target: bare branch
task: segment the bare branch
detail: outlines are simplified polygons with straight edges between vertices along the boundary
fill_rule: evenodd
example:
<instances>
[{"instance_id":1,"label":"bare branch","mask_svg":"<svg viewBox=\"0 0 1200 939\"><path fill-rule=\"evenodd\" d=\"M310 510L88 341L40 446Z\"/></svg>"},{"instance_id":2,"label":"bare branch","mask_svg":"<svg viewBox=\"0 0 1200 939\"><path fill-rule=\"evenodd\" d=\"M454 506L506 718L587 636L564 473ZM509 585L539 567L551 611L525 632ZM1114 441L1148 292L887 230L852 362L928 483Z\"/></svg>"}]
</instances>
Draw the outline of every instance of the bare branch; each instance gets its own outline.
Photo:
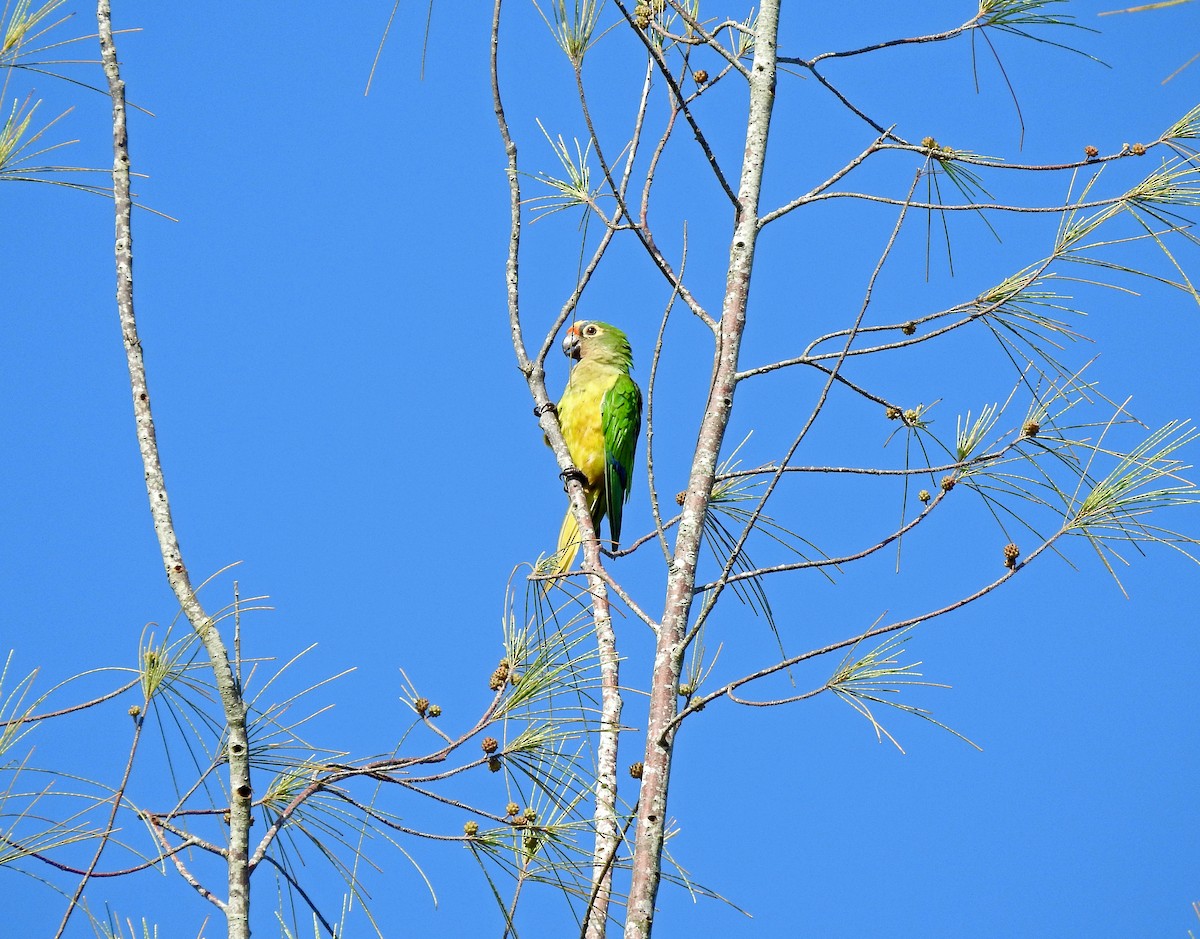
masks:
<instances>
[{"instance_id":1,"label":"bare branch","mask_svg":"<svg viewBox=\"0 0 1200 939\"><path fill-rule=\"evenodd\" d=\"M219 632L195 596L176 535L158 449L147 378L134 310L130 172L124 84L120 75L112 28L109 0L98 0L97 13L102 61L112 103L114 163L113 180L116 238L117 303L130 376L135 420L151 513L167 578L187 618L205 645L218 689L227 727L226 753L230 769L231 812L228 869L229 900L225 908L231 939L249 939L249 895L247 846L252 796L245 708Z\"/></svg>"}]
</instances>

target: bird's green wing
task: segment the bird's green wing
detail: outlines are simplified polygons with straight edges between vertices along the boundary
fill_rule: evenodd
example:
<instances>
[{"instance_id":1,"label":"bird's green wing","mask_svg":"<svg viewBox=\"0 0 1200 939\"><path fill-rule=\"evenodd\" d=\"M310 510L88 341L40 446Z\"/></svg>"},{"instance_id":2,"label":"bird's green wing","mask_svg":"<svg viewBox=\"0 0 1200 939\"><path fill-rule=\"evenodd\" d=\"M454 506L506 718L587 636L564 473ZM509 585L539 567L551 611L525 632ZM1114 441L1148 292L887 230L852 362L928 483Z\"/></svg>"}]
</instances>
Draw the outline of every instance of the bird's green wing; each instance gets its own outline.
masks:
<instances>
[{"instance_id":1,"label":"bird's green wing","mask_svg":"<svg viewBox=\"0 0 1200 939\"><path fill-rule=\"evenodd\" d=\"M641 424L642 410L642 396L639 388L626 372L618 376L604 396L601 407L601 414L605 451L605 498L611 536L615 546L619 543L623 508L631 489L635 452Z\"/></svg>"}]
</instances>

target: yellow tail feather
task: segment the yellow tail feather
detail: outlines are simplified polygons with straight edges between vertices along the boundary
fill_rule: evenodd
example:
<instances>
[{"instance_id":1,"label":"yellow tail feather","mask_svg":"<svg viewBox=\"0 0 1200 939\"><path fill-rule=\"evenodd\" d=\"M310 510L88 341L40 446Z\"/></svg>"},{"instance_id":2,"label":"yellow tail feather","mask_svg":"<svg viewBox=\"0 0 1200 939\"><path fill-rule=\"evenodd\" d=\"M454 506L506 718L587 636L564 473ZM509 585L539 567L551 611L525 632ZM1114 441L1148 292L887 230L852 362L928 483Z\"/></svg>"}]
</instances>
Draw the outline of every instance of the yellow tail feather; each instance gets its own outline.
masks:
<instances>
[{"instance_id":1,"label":"yellow tail feather","mask_svg":"<svg viewBox=\"0 0 1200 939\"><path fill-rule=\"evenodd\" d=\"M568 506L560 531L558 542L557 552L549 572L555 574L562 574L568 571L574 563L582 540L578 524L575 518L572 508Z\"/></svg>"}]
</instances>

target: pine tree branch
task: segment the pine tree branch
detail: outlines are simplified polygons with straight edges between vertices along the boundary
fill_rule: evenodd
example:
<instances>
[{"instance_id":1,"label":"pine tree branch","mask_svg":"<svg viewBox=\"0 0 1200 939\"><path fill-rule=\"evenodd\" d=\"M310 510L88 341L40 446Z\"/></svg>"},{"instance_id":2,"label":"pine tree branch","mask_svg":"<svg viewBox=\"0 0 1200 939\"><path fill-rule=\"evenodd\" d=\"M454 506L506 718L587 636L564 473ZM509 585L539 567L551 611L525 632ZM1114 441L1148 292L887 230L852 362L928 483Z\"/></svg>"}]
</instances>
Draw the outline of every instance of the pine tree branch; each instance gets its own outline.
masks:
<instances>
[{"instance_id":1,"label":"pine tree branch","mask_svg":"<svg viewBox=\"0 0 1200 939\"><path fill-rule=\"evenodd\" d=\"M632 875L625 928L625 939L649 939L653 926L667 821L666 809L673 753L673 722L677 709L677 695L704 527L721 448L730 418L759 225L758 209L775 93L779 0L766 0L755 22L754 57L750 73L750 97L745 146L722 312L717 335L716 364L692 462L668 585L663 621L658 634L651 683L646 748L638 807Z\"/></svg>"},{"instance_id":2,"label":"pine tree branch","mask_svg":"<svg viewBox=\"0 0 1200 939\"><path fill-rule=\"evenodd\" d=\"M251 819L252 793L245 702L230 665L227 649L212 618L206 613L194 592L174 527L157 442L144 360L134 310L134 295L129 152L124 83L121 78L113 35L109 0L98 0L97 14L102 62L112 103L114 163L115 253L118 310L130 377L136 430L152 517L167 578L184 614L206 648L225 718L230 797L229 847L227 860L228 899L223 908L226 913L229 939L250 939L248 837Z\"/></svg>"}]
</instances>

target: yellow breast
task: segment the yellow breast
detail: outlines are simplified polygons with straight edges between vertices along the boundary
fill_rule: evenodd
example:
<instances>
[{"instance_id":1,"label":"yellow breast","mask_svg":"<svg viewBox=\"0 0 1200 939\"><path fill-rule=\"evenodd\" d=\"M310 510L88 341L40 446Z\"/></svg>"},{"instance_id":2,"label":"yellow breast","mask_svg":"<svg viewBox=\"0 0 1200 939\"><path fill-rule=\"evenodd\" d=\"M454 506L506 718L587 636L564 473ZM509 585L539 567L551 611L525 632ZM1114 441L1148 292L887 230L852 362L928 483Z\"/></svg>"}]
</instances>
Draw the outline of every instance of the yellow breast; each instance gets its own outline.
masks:
<instances>
[{"instance_id":1,"label":"yellow breast","mask_svg":"<svg viewBox=\"0 0 1200 939\"><path fill-rule=\"evenodd\" d=\"M590 367L591 363L584 361L574 368L558 407L560 423L572 460L585 476L590 488L602 485L605 463L604 439L601 412L602 401L611 383L611 375L596 374L607 369Z\"/></svg>"}]
</instances>

